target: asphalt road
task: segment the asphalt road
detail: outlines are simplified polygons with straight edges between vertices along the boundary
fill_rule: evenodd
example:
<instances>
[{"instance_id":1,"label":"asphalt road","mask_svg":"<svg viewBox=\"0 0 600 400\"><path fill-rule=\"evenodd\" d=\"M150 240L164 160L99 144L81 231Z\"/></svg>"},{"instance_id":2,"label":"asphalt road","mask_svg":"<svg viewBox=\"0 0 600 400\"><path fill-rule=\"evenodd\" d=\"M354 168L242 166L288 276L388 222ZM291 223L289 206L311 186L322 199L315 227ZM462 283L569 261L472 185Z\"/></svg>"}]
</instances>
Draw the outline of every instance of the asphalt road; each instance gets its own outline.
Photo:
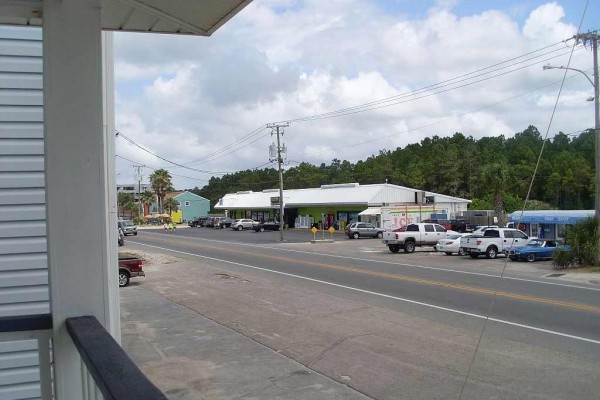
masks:
<instances>
[{"instance_id":1,"label":"asphalt road","mask_svg":"<svg viewBox=\"0 0 600 400\"><path fill-rule=\"evenodd\" d=\"M544 277L549 272L547 263L541 262L535 264L542 267L532 269L529 264L510 262L504 267L505 259L488 260L483 258L474 260L468 257L448 256L424 250L413 254L392 254L376 239L349 240L335 233L336 244L305 245L313 237L309 232L285 231L285 243L278 242L279 232L254 233L250 231L238 232L228 229L220 230L192 228L178 230L175 234L166 234L160 230L148 231L142 230L137 237L128 237L128 244L176 252L179 256L196 257L222 262L224 266L269 271L275 280L284 277L287 281L324 287L355 299L359 296L371 303L431 313L436 318L445 319L451 323L457 315L466 315L477 321L490 316L486 328L514 338L526 333L527 340L544 341L568 351L575 349L588 357L600 360L600 354L597 347L600 343L600 285L566 282ZM504 269L504 280L499 278Z\"/></svg>"},{"instance_id":2,"label":"asphalt road","mask_svg":"<svg viewBox=\"0 0 600 400\"><path fill-rule=\"evenodd\" d=\"M304 231L286 231L283 244L277 232L260 233L194 228L167 234L159 230L141 230L137 237L128 237L125 249L139 250L151 260L164 260L150 263L146 278L132 282L133 298L147 297L141 309L149 311L143 318L125 295L123 309L127 326L135 328L133 335L125 335L131 343L149 343L135 353L142 363L156 346L155 363L171 365L173 356L192 353L188 341L204 340L197 334L206 330L202 327L174 322L172 313L181 306L196 323L204 318L215 322L315 372L376 400L408 399L515 399L596 399L600 385L595 376L600 365L599 286L593 273L548 278L553 271L549 262L524 263L445 255L423 248L413 254L393 254L377 239L351 240L336 232L335 243L309 244L312 234ZM221 362L220 343L204 342L193 361L214 360L203 354L210 349L217 363L209 380L219 382L238 375L231 362ZM239 360L251 360L260 373L269 375L268 386L277 374L262 365L251 353L239 353ZM346 398L342 396L315 396L307 398ZM231 344L235 349L242 341L235 339ZM158 368L155 372L162 376L167 370ZM142 364L153 372L156 365ZM151 299L164 305L151 306Z\"/></svg>"}]
</instances>

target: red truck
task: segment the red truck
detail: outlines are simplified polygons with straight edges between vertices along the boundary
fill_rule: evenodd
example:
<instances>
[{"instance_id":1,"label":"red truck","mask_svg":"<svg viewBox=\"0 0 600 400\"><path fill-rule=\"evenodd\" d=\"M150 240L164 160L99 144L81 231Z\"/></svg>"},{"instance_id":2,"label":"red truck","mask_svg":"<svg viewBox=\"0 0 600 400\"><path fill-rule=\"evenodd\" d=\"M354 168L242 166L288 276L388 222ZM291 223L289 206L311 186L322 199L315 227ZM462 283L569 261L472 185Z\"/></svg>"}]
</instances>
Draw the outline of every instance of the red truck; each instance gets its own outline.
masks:
<instances>
[{"instance_id":1,"label":"red truck","mask_svg":"<svg viewBox=\"0 0 600 400\"><path fill-rule=\"evenodd\" d=\"M124 287L129 285L130 278L134 277L145 276L142 265L142 261L140 258L130 254L124 253L119 253L119 287Z\"/></svg>"}]
</instances>

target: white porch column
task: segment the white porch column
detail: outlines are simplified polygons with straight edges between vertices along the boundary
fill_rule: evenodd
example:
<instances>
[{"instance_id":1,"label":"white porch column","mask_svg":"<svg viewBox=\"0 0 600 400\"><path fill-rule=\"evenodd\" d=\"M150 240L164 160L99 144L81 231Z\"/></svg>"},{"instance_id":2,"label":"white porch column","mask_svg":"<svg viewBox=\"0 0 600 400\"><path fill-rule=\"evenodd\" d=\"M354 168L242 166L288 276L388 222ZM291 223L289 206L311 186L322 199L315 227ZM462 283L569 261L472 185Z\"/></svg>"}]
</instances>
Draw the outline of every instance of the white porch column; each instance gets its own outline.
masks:
<instances>
[{"instance_id":1,"label":"white porch column","mask_svg":"<svg viewBox=\"0 0 600 400\"><path fill-rule=\"evenodd\" d=\"M114 132L112 124L103 119L103 104L112 108L112 99L103 95L103 84L101 26L101 0L44 0L43 18L44 74L44 109L48 250L51 291L51 308L54 326L55 387L58 399L72 399L81 397L80 366L79 356L65 328L65 318L93 314L113 335L119 331L118 315L114 315L118 301L113 287L116 283L110 277L116 261L115 243L117 239L115 231L116 218L111 203L111 187L114 183L114 158Z\"/></svg>"}]
</instances>

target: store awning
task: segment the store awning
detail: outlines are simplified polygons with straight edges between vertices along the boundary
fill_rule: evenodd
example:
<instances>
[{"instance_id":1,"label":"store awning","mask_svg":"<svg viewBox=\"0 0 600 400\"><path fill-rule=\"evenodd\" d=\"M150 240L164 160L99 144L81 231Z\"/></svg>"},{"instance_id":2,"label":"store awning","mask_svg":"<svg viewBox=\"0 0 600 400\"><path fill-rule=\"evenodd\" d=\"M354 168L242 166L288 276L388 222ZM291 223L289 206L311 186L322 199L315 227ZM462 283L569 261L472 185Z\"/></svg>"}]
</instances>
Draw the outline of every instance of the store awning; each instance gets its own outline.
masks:
<instances>
[{"instance_id":1,"label":"store awning","mask_svg":"<svg viewBox=\"0 0 600 400\"><path fill-rule=\"evenodd\" d=\"M517 211L510 214L510 220L515 222L519 221L523 223L554 224L573 224L583 219L594 217L594 210L529 210L523 212L522 217L521 216L521 211Z\"/></svg>"},{"instance_id":2,"label":"store awning","mask_svg":"<svg viewBox=\"0 0 600 400\"><path fill-rule=\"evenodd\" d=\"M365 210L359 213L358 215L381 215L381 207L370 207Z\"/></svg>"}]
</instances>

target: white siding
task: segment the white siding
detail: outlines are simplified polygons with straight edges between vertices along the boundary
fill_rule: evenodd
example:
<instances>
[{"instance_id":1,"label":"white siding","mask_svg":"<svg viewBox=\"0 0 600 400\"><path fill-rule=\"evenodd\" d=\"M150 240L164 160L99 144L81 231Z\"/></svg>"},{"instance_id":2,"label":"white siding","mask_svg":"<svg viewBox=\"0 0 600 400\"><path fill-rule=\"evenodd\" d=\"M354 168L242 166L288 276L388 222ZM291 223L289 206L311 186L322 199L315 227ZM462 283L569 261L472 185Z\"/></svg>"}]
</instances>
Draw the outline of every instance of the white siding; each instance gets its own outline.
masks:
<instances>
[{"instance_id":1,"label":"white siding","mask_svg":"<svg viewBox=\"0 0 600 400\"><path fill-rule=\"evenodd\" d=\"M50 313L46 246L46 209L45 204L42 69L42 52L41 29L6 27L0 26L0 317ZM0 342L0 399L36 399L41 397L38 348L36 339L16 341Z\"/></svg>"},{"instance_id":2,"label":"white siding","mask_svg":"<svg viewBox=\"0 0 600 400\"><path fill-rule=\"evenodd\" d=\"M21 340L23 341L0 342L0 399L39 399L41 395L41 391L39 382L40 376L37 340Z\"/></svg>"}]
</instances>

